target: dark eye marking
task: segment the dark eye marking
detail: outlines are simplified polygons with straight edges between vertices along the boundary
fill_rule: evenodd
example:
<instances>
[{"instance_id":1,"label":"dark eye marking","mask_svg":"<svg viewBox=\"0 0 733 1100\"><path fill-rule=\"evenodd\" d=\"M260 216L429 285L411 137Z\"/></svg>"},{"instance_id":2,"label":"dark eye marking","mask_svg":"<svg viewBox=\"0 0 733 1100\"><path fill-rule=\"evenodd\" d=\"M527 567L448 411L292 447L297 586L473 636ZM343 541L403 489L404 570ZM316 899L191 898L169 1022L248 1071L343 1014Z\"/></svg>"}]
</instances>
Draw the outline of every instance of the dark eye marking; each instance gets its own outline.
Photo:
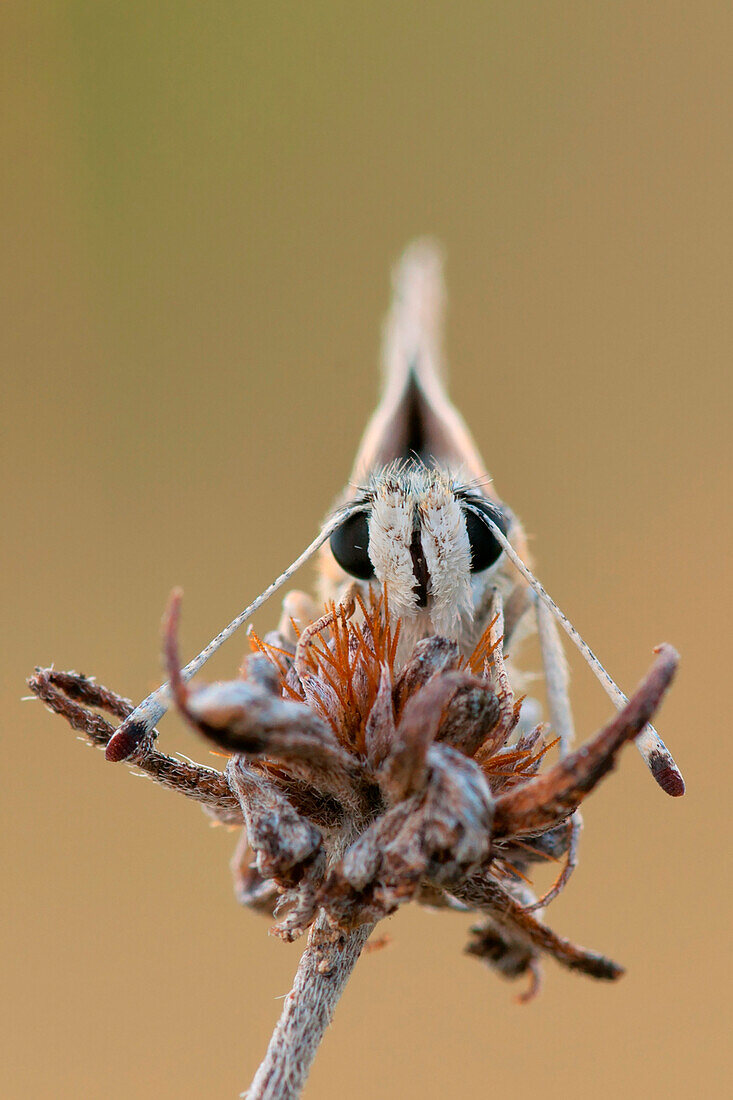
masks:
<instances>
[{"instance_id":1,"label":"dark eye marking","mask_svg":"<svg viewBox=\"0 0 733 1100\"><path fill-rule=\"evenodd\" d=\"M418 524L414 529L410 552L415 582L413 588L417 598L417 604L419 608L427 607L428 595L429 572L421 541L420 528Z\"/></svg>"},{"instance_id":2,"label":"dark eye marking","mask_svg":"<svg viewBox=\"0 0 733 1100\"><path fill-rule=\"evenodd\" d=\"M495 564L501 555L503 548L488 525L481 517L485 516L495 524L505 536L509 526L507 518L499 506L479 498L464 498L463 506L472 558L471 573L480 572Z\"/></svg>"},{"instance_id":3,"label":"dark eye marking","mask_svg":"<svg viewBox=\"0 0 733 1100\"><path fill-rule=\"evenodd\" d=\"M368 553L369 539L369 513L363 510L353 512L334 530L329 539L331 550L339 566L356 579L367 580L374 578L374 568Z\"/></svg>"}]
</instances>

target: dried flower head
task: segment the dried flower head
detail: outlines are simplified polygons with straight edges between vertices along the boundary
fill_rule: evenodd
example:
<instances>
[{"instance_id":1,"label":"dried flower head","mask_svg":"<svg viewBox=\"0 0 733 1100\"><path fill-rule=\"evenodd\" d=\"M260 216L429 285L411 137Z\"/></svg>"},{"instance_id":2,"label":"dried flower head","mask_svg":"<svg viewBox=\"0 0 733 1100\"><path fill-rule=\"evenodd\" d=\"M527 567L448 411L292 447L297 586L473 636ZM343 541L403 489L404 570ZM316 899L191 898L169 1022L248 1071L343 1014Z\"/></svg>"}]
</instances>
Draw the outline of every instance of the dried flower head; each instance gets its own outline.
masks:
<instances>
[{"instance_id":1,"label":"dried flower head","mask_svg":"<svg viewBox=\"0 0 733 1100\"><path fill-rule=\"evenodd\" d=\"M276 916L275 933L289 940L303 934L321 912L337 936L373 924L406 902L479 913L468 950L508 978L531 974L529 993L536 991L541 955L548 954L562 965L597 978L616 979L623 971L616 963L557 936L534 914L549 898L535 900L529 880L533 863L571 857L572 819L583 799L612 767L620 748L638 735L653 714L676 669L677 655L669 645L660 647L655 664L625 708L589 742L544 771L540 767L553 742L542 724L527 729L504 672L503 625L498 611L471 656L462 657L455 642L436 636L421 640L401 667L395 662L401 624L392 620L386 595L355 600L350 608L328 608L314 630L251 637L252 652L235 680L190 688L181 680L176 640L180 596L174 595L166 621L165 648L173 694L180 711L201 735L231 756L224 772L176 761L145 742L129 762L162 784L199 801L216 820L245 827L233 866L239 902ZM33 691L97 745L105 747L115 729L94 708L124 719L132 709L127 701L73 673L39 670L29 682ZM562 873L552 894L565 882Z\"/></svg>"}]
</instances>

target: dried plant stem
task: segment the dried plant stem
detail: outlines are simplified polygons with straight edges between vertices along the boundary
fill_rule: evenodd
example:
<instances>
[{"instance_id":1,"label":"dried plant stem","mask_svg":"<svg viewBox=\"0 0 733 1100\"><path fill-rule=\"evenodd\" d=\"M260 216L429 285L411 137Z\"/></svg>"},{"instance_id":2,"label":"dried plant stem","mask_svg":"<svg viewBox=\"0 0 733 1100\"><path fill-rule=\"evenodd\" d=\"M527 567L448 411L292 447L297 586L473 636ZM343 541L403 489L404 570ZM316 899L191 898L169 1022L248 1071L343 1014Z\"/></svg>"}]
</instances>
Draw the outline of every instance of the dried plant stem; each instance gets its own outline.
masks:
<instances>
[{"instance_id":1,"label":"dried plant stem","mask_svg":"<svg viewBox=\"0 0 733 1100\"><path fill-rule=\"evenodd\" d=\"M249 1100L294 1100L300 1095L318 1048L331 1019L337 1003L374 925L364 924L334 941L334 933L324 917L320 917L311 929L307 947L301 959L292 988L286 999L283 1011L274 1031L265 1056L245 1096Z\"/></svg>"}]
</instances>

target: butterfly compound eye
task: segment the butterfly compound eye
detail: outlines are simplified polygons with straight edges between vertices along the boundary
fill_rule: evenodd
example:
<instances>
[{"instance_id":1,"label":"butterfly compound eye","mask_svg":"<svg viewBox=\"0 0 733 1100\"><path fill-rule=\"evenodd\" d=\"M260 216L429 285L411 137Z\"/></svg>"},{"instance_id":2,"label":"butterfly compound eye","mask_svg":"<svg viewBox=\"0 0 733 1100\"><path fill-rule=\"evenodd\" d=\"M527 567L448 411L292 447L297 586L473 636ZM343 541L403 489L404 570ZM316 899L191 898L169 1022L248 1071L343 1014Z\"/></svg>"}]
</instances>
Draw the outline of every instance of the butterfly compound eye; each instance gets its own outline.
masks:
<instances>
[{"instance_id":1,"label":"butterfly compound eye","mask_svg":"<svg viewBox=\"0 0 733 1100\"><path fill-rule=\"evenodd\" d=\"M481 572L496 563L502 552L502 547L487 523L475 512L466 508L465 513L466 523L472 559L471 568L472 573ZM508 527L506 518L499 508L486 502L471 501L471 505L485 515L506 535Z\"/></svg>"},{"instance_id":2,"label":"butterfly compound eye","mask_svg":"<svg viewBox=\"0 0 733 1100\"><path fill-rule=\"evenodd\" d=\"M368 580L374 577L374 568L368 554L369 536L369 517L366 511L352 513L332 534L329 541L332 552L339 565L349 574L357 579Z\"/></svg>"}]
</instances>

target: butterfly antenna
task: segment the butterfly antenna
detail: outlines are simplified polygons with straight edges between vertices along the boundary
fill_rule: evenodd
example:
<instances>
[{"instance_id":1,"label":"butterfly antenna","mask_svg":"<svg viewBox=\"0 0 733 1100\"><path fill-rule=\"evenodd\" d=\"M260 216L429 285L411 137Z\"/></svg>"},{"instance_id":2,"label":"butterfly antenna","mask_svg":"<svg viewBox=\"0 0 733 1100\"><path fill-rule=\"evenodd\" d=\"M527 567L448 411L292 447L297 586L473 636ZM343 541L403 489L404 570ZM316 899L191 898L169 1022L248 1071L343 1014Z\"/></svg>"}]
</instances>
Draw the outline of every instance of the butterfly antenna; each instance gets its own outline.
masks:
<instances>
[{"instance_id":1,"label":"butterfly antenna","mask_svg":"<svg viewBox=\"0 0 733 1100\"><path fill-rule=\"evenodd\" d=\"M319 534L295 561L247 607L234 619L195 657L181 671L182 681L187 681L196 674L217 650L319 549L344 517L344 510L340 510L329 519ZM127 759L135 752L145 738L149 737L155 726L168 709L171 701L169 686L167 681L141 702L119 727L108 743L105 754L107 759L116 762Z\"/></svg>"},{"instance_id":2,"label":"butterfly antenna","mask_svg":"<svg viewBox=\"0 0 733 1100\"><path fill-rule=\"evenodd\" d=\"M617 709L622 709L629 701L577 630L526 565L504 534L485 512L468 504L464 506L476 514L491 531L517 569L532 588L537 598L541 600L557 620L590 667ZM648 723L636 739L637 747L656 781L665 792L675 797L684 794L685 784L682 775L666 745L652 725Z\"/></svg>"}]
</instances>

